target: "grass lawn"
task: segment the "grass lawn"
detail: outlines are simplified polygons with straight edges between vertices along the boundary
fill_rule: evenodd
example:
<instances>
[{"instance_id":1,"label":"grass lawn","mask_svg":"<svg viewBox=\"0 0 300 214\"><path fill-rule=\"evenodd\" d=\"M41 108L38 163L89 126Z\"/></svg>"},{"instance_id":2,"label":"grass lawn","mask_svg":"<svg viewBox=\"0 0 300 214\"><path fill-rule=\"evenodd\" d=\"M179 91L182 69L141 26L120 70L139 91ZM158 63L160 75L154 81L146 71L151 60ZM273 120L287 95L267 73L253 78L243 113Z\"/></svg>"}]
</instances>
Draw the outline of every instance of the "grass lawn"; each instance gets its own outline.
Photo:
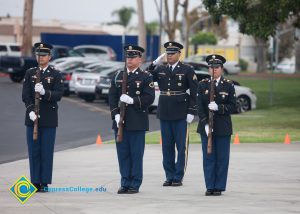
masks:
<instances>
[{"instance_id":1,"label":"grass lawn","mask_svg":"<svg viewBox=\"0 0 300 214\"><path fill-rule=\"evenodd\" d=\"M234 133L232 140L233 142L234 135L238 134L241 143L284 143L285 136L288 132L292 142L300 142L300 77L293 78L290 76L273 78L273 101L271 106L270 101L270 89L271 83L270 78L263 77L235 76L227 76L228 79L232 79L238 81L242 86L246 86L252 89L255 93L257 97L257 109L245 113L232 115ZM197 123L192 123L189 128L190 138L190 143L200 143L200 138L197 132L196 134ZM160 131L147 133L146 138L146 144L156 144L160 142Z\"/></svg>"}]
</instances>

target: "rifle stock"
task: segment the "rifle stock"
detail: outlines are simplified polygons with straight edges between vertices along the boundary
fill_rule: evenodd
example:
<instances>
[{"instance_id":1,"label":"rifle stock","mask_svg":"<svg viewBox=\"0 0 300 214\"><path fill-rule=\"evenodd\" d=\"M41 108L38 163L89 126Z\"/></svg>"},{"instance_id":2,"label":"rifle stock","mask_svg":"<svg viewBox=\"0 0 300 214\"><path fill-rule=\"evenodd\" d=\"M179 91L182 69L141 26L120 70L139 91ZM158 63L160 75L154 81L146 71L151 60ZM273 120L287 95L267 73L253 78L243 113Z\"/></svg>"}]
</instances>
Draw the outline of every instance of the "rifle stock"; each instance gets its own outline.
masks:
<instances>
[{"instance_id":1,"label":"rifle stock","mask_svg":"<svg viewBox=\"0 0 300 214\"><path fill-rule=\"evenodd\" d=\"M36 92L35 93L35 107L34 111L37 117L35 121L34 121L33 138L34 142L36 143L38 140L38 127L39 113L40 97L40 93ZM39 46L38 53L38 68L36 72L36 79L35 84L39 83L40 81L41 72L40 69L40 48Z\"/></svg>"},{"instance_id":2,"label":"rifle stock","mask_svg":"<svg viewBox=\"0 0 300 214\"><path fill-rule=\"evenodd\" d=\"M126 106L124 102L120 102L120 120L118 124L118 128L117 137L116 139L117 143L121 143L123 139L123 134L124 122L125 116ZM122 90L122 94L126 94L127 88L127 82L128 76L127 71L126 56L125 59L125 64L123 73Z\"/></svg>"},{"instance_id":3,"label":"rifle stock","mask_svg":"<svg viewBox=\"0 0 300 214\"><path fill-rule=\"evenodd\" d=\"M209 123L208 140L207 149L207 153L210 154L212 153L212 137L213 121L214 112L211 110L209 110ZM215 56L213 56L212 59L213 59L212 64L213 71L212 73L212 77L210 85L210 102L213 102L214 100L215 89L214 76L214 64Z\"/></svg>"}]
</instances>

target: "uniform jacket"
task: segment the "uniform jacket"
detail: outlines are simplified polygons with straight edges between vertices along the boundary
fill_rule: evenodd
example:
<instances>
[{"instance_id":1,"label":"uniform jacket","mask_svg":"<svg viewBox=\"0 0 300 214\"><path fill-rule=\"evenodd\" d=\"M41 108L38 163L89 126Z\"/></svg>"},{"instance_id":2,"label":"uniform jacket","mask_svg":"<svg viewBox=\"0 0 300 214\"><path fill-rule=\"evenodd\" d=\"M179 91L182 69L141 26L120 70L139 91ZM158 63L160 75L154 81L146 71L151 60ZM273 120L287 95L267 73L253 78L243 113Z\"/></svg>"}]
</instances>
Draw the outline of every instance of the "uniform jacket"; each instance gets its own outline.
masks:
<instances>
[{"instance_id":1,"label":"uniform jacket","mask_svg":"<svg viewBox=\"0 0 300 214\"><path fill-rule=\"evenodd\" d=\"M62 78L60 73L51 66L48 66L47 70L41 73L41 82L45 90L45 95L40 95L39 123L38 121L39 127L58 127L58 107L57 103L61 98L63 94L63 83ZM22 99L25 104L26 109L25 124L27 126L33 126L33 121L29 117L29 113L35 109L35 91L34 91L37 67L27 70L26 72L23 85L22 95Z\"/></svg>"},{"instance_id":2,"label":"uniform jacket","mask_svg":"<svg viewBox=\"0 0 300 214\"><path fill-rule=\"evenodd\" d=\"M232 123L230 115L236 111L236 98L234 85L232 81L225 79L222 76L215 90L215 94L214 98L216 103L218 106L218 111L214 111L213 128L213 135L218 136L226 136L232 134ZM199 83L197 97L198 109L199 121L198 125L197 132L201 134L206 135L205 130L205 124L208 124L208 120L209 116L208 117L209 110L208 108L210 92L210 85L211 79L204 79Z\"/></svg>"},{"instance_id":3,"label":"uniform jacket","mask_svg":"<svg viewBox=\"0 0 300 214\"><path fill-rule=\"evenodd\" d=\"M124 122L124 130L132 131L143 130L149 130L148 107L153 103L155 96L154 86L152 76L149 72L145 72L138 68L135 72L131 72L128 74L127 89L127 95L133 98L134 102L133 104L126 104L126 108ZM117 129L116 123L114 119L116 114L120 114L119 101L120 97L122 93L123 71L116 73L113 77L111 82L111 86L109 92L109 101L111 113L111 116L113 120L113 129Z\"/></svg>"},{"instance_id":4,"label":"uniform jacket","mask_svg":"<svg viewBox=\"0 0 300 214\"><path fill-rule=\"evenodd\" d=\"M153 80L157 82L161 92L164 93L175 91L181 95L160 95L159 100L158 106L157 113L158 118L162 120L173 120L186 119L187 114L197 115L196 99L197 87L198 85L197 78L193 69L193 68L180 62L176 66L173 71L169 71L168 65L163 65L159 66L153 70L148 70L153 76ZM189 88L189 93L186 92Z\"/></svg>"}]
</instances>

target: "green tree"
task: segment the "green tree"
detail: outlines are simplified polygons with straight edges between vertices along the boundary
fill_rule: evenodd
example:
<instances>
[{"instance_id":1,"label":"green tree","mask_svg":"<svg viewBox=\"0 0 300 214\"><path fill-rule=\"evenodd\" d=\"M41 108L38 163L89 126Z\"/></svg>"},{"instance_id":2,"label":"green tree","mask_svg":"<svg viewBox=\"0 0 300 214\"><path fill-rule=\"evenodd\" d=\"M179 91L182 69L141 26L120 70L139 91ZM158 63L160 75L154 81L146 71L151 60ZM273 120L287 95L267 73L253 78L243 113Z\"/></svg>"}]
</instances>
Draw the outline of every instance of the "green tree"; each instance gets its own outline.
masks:
<instances>
[{"instance_id":1,"label":"green tree","mask_svg":"<svg viewBox=\"0 0 300 214\"><path fill-rule=\"evenodd\" d=\"M204 4L216 22L220 21L221 15L227 15L231 17L239 23L239 28L241 33L247 34L253 36L256 42L257 46L257 52L256 56L257 60L257 72L261 72L265 71L266 65L266 49L268 37L275 35L276 29L279 23L283 23L292 16L294 17L294 24L299 25L300 21L300 7L299 0L294 1L282 0L212 0L203 0Z\"/></svg>"},{"instance_id":2,"label":"green tree","mask_svg":"<svg viewBox=\"0 0 300 214\"><path fill-rule=\"evenodd\" d=\"M194 35L191 39L191 42L194 46L194 53L197 53L198 45L216 45L217 43L217 39L215 35L211 32L198 32L198 33Z\"/></svg>"},{"instance_id":3,"label":"green tree","mask_svg":"<svg viewBox=\"0 0 300 214\"><path fill-rule=\"evenodd\" d=\"M132 17L132 16L135 12L134 8L130 7L127 7L123 6L123 7L119 9L112 12L112 13L113 16L117 16L119 20L116 22L112 22L115 24L119 24L123 26L125 27L123 28L127 28L128 25Z\"/></svg>"},{"instance_id":4,"label":"green tree","mask_svg":"<svg viewBox=\"0 0 300 214\"><path fill-rule=\"evenodd\" d=\"M146 23L146 31L148 35L152 35L159 34L158 29L159 31L159 23L157 21L154 21Z\"/></svg>"},{"instance_id":5,"label":"green tree","mask_svg":"<svg viewBox=\"0 0 300 214\"><path fill-rule=\"evenodd\" d=\"M193 36L191 40L191 43L194 45L216 45L217 43L217 39L215 35L213 33L209 32L199 32Z\"/></svg>"}]
</instances>

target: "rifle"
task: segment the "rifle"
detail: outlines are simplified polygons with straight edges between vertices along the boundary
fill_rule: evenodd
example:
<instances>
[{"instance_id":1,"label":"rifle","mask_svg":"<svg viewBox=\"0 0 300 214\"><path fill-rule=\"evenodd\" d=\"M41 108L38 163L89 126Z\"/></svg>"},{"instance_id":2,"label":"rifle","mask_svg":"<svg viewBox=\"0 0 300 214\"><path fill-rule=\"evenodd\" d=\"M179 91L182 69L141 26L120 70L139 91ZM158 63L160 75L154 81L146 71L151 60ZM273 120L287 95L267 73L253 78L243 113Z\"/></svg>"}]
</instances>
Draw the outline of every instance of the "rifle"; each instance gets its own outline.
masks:
<instances>
[{"instance_id":1,"label":"rifle","mask_svg":"<svg viewBox=\"0 0 300 214\"><path fill-rule=\"evenodd\" d=\"M40 93L36 92L35 95L35 107L34 111L37 117L35 121L34 122L33 139L35 143L38 141L38 123L39 113L40 97ZM41 76L40 65L40 48L39 46L38 53L38 68L36 72L36 79L35 84L40 83Z\"/></svg>"},{"instance_id":2,"label":"rifle","mask_svg":"<svg viewBox=\"0 0 300 214\"><path fill-rule=\"evenodd\" d=\"M210 154L212 153L212 138L213 120L214 112L211 110L209 110L209 123L208 140L207 149L207 153ZM212 59L212 69L213 67L212 75L212 79L210 85L210 102L213 102L214 100L215 89L214 76L214 65L215 57L213 54Z\"/></svg>"},{"instance_id":3,"label":"rifle","mask_svg":"<svg viewBox=\"0 0 300 214\"><path fill-rule=\"evenodd\" d=\"M120 120L118 124L118 128L117 139L116 138L117 143L121 143L123 139L123 135L124 121L125 116L126 106L124 102L120 102ZM127 70L127 59L125 56L125 64L123 73L122 84L122 94L126 94L127 88L127 81L128 77ZM125 55L126 57L126 52Z\"/></svg>"}]
</instances>

